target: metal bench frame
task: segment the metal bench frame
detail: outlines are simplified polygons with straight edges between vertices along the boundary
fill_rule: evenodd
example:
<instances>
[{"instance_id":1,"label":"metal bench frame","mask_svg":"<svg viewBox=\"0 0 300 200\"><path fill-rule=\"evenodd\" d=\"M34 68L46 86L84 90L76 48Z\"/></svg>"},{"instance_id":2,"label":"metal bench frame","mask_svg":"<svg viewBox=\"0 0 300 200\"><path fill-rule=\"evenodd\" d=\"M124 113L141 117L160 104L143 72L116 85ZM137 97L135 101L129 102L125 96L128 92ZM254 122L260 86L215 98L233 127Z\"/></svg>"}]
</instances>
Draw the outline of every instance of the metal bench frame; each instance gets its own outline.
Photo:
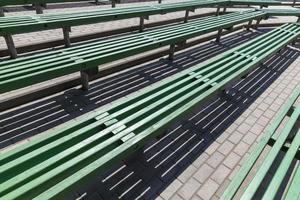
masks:
<instances>
[{"instance_id":1,"label":"metal bench frame","mask_svg":"<svg viewBox=\"0 0 300 200\"><path fill-rule=\"evenodd\" d=\"M88 77L92 75L89 69L94 68L96 72L99 65L114 61L120 59L135 55L165 46L170 45L169 59L172 60L175 50L175 45L181 45L187 40L204 34L219 30L217 41L220 40L222 29L229 29L235 25L254 20L261 20L266 15L260 11L254 11L248 10L248 11L233 13L216 17L209 17L181 24L175 25L140 33L133 34L126 36L92 42L72 47L40 54L0 62L0 93L2 93L61 76L76 72L83 71L82 75L83 88L88 89Z\"/></svg>"},{"instance_id":2,"label":"metal bench frame","mask_svg":"<svg viewBox=\"0 0 300 200\"><path fill-rule=\"evenodd\" d=\"M0 156L0 173L4 180L0 186L0 196L5 199L17 198L22 199L62 199L76 188L80 187L108 168L113 164L121 160L144 145L151 138L157 137L174 121L225 88L229 84L251 71L259 64L286 45L297 39L300 34L300 24L287 24L279 28L239 46L203 63L172 76L117 101L98 110L80 117L76 121L68 122L58 127L54 130L48 131L25 144Z\"/></svg>"}]
</instances>

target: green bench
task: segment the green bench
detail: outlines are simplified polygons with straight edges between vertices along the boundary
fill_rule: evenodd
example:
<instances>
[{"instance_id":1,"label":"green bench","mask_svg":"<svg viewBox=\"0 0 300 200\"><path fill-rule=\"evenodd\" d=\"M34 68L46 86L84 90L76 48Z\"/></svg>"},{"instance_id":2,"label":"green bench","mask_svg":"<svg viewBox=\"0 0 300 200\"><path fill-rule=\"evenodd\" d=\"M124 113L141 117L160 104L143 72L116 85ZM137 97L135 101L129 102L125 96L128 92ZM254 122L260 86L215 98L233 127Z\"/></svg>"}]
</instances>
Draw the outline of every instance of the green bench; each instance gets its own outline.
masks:
<instances>
[{"instance_id":1,"label":"green bench","mask_svg":"<svg viewBox=\"0 0 300 200\"><path fill-rule=\"evenodd\" d=\"M105 0L67 0L4 0L0 1L0 17L3 16L4 16L4 12L3 7L7 6L20 5L33 4L31 5L35 6L36 12L38 14L42 14L43 12L43 7L47 7L47 3L57 3L76 2L94 2L97 4L101 1L103 2L108 0ZM116 6L116 1L118 0L111 0L112 4L112 8Z\"/></svg>"},{"instance_id":2,"label":"green bench","mask_svg":"<svg viewBox=\"0 0 300 200\"><path fill-rule=\"evenodd\" d=\"M36 5L36 10L37 14L42 14L43 12L42 7L46 5L48 3L60 3L69 2L88 1L94 1L92 0L8 0L4 0L0 2L0 8L5 6L16 5L21 5L32 4ZM280 5L281 3L275 0L223 0L228 4L232 5L233 4L246 5L244 4L251 5L264 5L262 6L269 5ZM112 7L115 7L116 3L116 0L112 0ZM162 1L163 0L158 0L158 3L161 3ZM215 0L216 2L220 1L224 1L222 0ZM3 15L3 9L1 12L1 15ZM97 4L97 2L100 0L95 0Z\"/></svg>"},{"instance_id":3,"label":"green bench","mask_svg":"<svg viewBox=\"0 0 300 200\"><path fill-rule=\"evenodd\" d=\"M0 198L5 200L18 199L24 200L31 199L62 199L76 189L93 179L99 174L141 147L151 138L158 137L171 123L214 95L225 88L229 84L253 70L256 66L267 59L281 48L297 39L300 34L300 24L287 24L250 41L203 63L172 76L128 96L120 99L91 113L82 116L76 120L59 126L54 130L50 130L38 136L29 142L7 152L0 154L0 175L1 179L0 190Z\"/></svg>"},{"instance_id":4,"label":"green bench","mask_svg":"<svg viewBox=\"0 0 300 200\"><path fill-rule=\"evenodd\" d=\"M253 198L267 174L275 162L276 157L282 152L285 152L283 157L279 162L279 167L275 169L275 173L272 177L266 188L263 192L260 191L263 199L274 199L280 188L286 182L285 178L293 161L300 159L300 131L299 127L300 113L300 104L296 102L300 97L300 87L298 87L293 94L290 100L284 106L270 125L267 131L253 151L245 162L224 193L221 199L227 200L232 199L237 195L240 190L240 188L255 164L268 144L272 147L265 157L250 181L245 187L238 198L244 200ZM294 168L294 172L291 176L289 182L285 187L285 191L283 199L290 200L298 200L300 197L299 183L300 185L300 165L296 165ZM285 119L284 128L281 130L278 129Z\"/></svg>"},{"instance_id":5,"label":"green bench","mask_svg":"<svg viewBox=\"0 0 300 200\"><path fill-rule=\"evenodd\" d=\"M263 19L265 15L262 11L258 11L249 10L247 11L232 13L220 16L209 17L181 24L161 28L153 30L110 39L102 40L62 49L20 58L0 62L0 93L2 93L17 89L34 84L72 73L81 71L83 88L88 90L88 83L89 77L96 73L99 65L138 54L144 52L165 46L170 45L170 60L172 60L176 45L180 45L184 44L186 40L197 36L219 30L218 31L217 41L219 41L223 29L229 29L236 25L244 22Z\"/></svg>"},{"instance_id":6,"label":"green bench","mask_svg":"<svg viewBox=\"0 0 300 200\"><path fill-rule=\"evenodd\" d=\"M190 11L193 11L197 8L218 5L219 7L226 4L227 0L207 0L203 1L191 1L148 6L143 6L119 8L113 9L102 9L86 12L55 13L50 14L4 17L0 18L0 36L4 37L11 56L13 58L17 57L17 52L14 44L12 35L17 34L45 30L62 28L65 44L66 47L70 46L70 39L69 35L72 26L85 25L95 23L139 17L140 19L140 31L143 31L144 25L144 20L149 18L150 15L162 14L186 10L185 18L184 21L187 22L188 16Z\"/></svg>"},{"instance_id":7,"label":"green bench","mask_svg":"<svg viewBox=\"0 0 300 200\"><path fill-rule=\"evenodd\" d=\"M220 13L220 8L224 7L223 13L225 13L228 6L244 4L244 1L213 0L196 0L192 1L188 1L184 2L155 5L149 6L141 6L113 9L102 9L86 12L56 13L51 14L16 16L6 17L0 18L0 36L4 36L9 51L12 58L18 57L12 35L17 34L44 30L61 28L63 31L65 46L70 46L70 36L69 36L72 26L76 26L109 21L139 17L140 19L140 31L143 31L144 25L144 20L149 18L150 15L162 14L180 11L185 11L184 22L187 22L189 16L189 12L193 12L198 8L212 6L217 6L216 16ZM280 5L280 2L271 0L262 1L256 0L248 0L247 3L254 5Z\"/></svg>"}]
</instances>

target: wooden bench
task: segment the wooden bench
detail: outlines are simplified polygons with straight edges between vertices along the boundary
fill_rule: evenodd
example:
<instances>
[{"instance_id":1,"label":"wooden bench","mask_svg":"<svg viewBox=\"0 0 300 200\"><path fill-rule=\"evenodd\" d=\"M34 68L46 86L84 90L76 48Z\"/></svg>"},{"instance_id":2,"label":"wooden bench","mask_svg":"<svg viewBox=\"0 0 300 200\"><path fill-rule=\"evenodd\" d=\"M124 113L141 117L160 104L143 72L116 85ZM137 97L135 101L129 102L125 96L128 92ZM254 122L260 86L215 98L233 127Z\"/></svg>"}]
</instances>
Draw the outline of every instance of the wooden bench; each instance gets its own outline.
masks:
<instances>
[{"instance_id":1,"label":"wooden bench","mask_svg":"<svg viewBox=\"0 0 300 200\"><path fill-rule=\"evenodd\" d=\"M62 29L66 47L70 46L70 38L69 34L73 26L85 25L95 23L139 17L140 19L140 33L144 28L144 20L149 18L152 15L181 11L186 11L185 15L184 22L188 21L189 12L201 7L216 6L214 5L220 6L225 5L226 1L224 0L208 0L204 1L191 1L148 6L144 6L128 7L112 9L102 9L85 12L55 13L49 14L22 16L13 16L0 18L0 35L5 38L11 57L17 57L17 53L12 35L16 34L60 28Z\"/></svg>"},{"instance_id":2,"label":"wooden bench","mask_svg":"<svg viewBox=\"0 0 300 200\"><path fill-rule=\"evenodd\" d=\"M157 137L172 123L185 114L223 89L229 84L253 70L256 66L267 59L281 48L297 39L300 34L300 24L287 24L281 27L254 39L203 63L172 76L128 96L120 99L91 113L85 115L74 121L61 125L54 130L50 130L38 136L27 143L0 155L0 175L1 179L0 190L0 198L7 200L16 199L44 199L62 199L71 192L94 178L99 174L141 147L151 138Z\"/></svg>"},{"instance_id":3,"label":"wooden bench","mask_svg":"<svg viewBox=\"0 0 300 200\"><path fill-rule=\"evenodd\" d=\"M175 49L175 45L181 45L188 39L204 34L219 30L217 40L219 40L223 29L230 28L237 24L249 21L264 19L265 14L260 11L250 11L232 13L220 16L209 17L199 20L191 21L187 23L165 27L145 32L133 34L126 36L118 37L111 39L101 40L67 48L15 59L0 62L0 93L2 93L17 89L34 84L72 73L81 71L83 88L88 90L88 81L90 76L97 73L99 65L138 54L165 46L170 45L170 59L172 60Z\"/></svg>"},{"instance_id":4,"label":"wooden bench","mask_svg":"<svg viewBox=\"0 0 300 200\"><path fill-rule=\"evenodd\" d=\"M289 180L290 182L286 185L285 177L288 175L288 172L293 161L300 159L300 131L299 127L300 117L300 101L297 102L297 99L300 100L300 86L294 92L291 98L283 107L277 115L277 116L271 123L268 129L258 144L247 159L224 193L221 199L228 200L234 198L241 189L241 186L256 163L259 159L262 159L262 162L253 176L254 176L241 192L239 199L253 199L253 198L271 167L274 171L274 163L279 164L279 167L275 169L275 173L272 177L266 188L263 192L260 190L263 199L274 199L282 185L285 186L285 191L283 199L290 200L298 200L300 197L299 183L300 185L300 165L295 165L294 172L290 175ZM263 152L268 145L270 145L271 149L264 158L260 157ZM278 155L283 152L285 152L283 158L279 160L275 160ZM284 128L278 131L278 128L284 123Z\"/></svg>"}]
</instances>

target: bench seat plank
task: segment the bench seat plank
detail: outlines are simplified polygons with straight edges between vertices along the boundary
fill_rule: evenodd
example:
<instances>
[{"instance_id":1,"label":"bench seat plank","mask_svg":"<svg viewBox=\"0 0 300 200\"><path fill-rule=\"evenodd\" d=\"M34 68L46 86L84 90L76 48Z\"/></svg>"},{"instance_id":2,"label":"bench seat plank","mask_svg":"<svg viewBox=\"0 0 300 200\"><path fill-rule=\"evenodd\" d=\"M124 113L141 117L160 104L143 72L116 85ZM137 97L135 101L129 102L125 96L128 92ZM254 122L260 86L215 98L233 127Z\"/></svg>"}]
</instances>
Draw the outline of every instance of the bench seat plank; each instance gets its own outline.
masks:
<instances>
[{"instance_id":1,"label":"bench seat plank","mask_svg":"<svg viewBox=\"0 0 300 200\"><path fill-rule=\"evenodd\" d=\"M196 106L224 88L227 84L249 72L258 64L266 59L285 45L294 40L300 35L300 24L287 24L281 27L216 57L202 64L186 70L124 98L118 100L109 105L103 107L97 111L81 117L75 122L70 122L60 126L54 131L49 131L28 143L13 150L0 155L0 174L2 179L0 187L0 197L7 199L61 199L75 188L87 182L101 172L144 145L149 139L157 136L179 117L184 115ZM283 30L292 30L288 34Z\"/></svg>"},{"instance_id":2,"label":"bench seat plank","mask_svg":"<svg viewBox=\"0 0 300 200\"><path fill-rule=\"evenodd\" d=\"M298 167L295 173L292 181L289 188L287 193L285 197L285 200L298 200L300 197L300 192L299 188L300 182L300 165L298 165Z\"/></svg>"}]
</instances>

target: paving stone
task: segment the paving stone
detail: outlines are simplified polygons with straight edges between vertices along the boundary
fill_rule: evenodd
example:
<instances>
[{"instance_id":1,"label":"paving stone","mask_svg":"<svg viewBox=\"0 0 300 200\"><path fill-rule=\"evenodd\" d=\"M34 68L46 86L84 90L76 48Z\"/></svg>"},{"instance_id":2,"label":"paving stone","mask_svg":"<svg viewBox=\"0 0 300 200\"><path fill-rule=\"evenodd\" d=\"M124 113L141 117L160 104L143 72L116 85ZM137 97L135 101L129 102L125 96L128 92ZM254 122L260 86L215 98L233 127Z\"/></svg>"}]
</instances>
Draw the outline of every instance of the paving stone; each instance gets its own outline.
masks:
<instances>
[{"instance_id":1,"label":"paving stone","mask_svg":"<svg viewBox=\"0 0 300 200\"><path fill-rule=\"evenodd\" d=\"M207 160L207 164L208 164L214 168L215 168L221 163L225 156L222 154L218 152L216 152Z\"/></svg>"},{"instance_id":2,"label":"paving stone","mask_svg":"<svg viewBox=\"0 0 300 200\"><path fill-rule=\"evenodd\" d=\"M232 152L227 156L226 157L223 163L225 164L223 165L225 165L231 169L233 169L237 163L238 163L241 158L240 156L233 152Z\"/></svg>"},{"instance_id":3,"label":"paving stone","mask_svg":"<svg viewBox=\"0 0 300 200\"><path fill-rule=\"evenodd\" d=\"M184 172L181 173L178 177L179 180L183 183L185 183L188 179L189 181L189 179L197 170L197 168L192 165L188 166L184 171Z\"/></svg>"},{"instance_id":4,"label":"paving stone","mask_svg":"<svg viewBox=\"0 0 300 200\"><path fill-rule=\"evenodd\" d=\"M199 196L195 195L190 199L193 200L202 200Z\"/></svg>"},{"instance_id":5,"label":"paving stone","mask_svg":"<svg viewBox=\"0 0 300 200\"><path fill-rule=\"evenodd\" d=\"M204 152L204 153L201 154L192 164L197 168L199 168L209 157L209 155Z\"/></svg>"},{"instance_id":6,"label":"paving stone","mask_svg":"<svg viewBox=\"0 0 300 200\"><path fill-rule=\"evenodd\" d=\"M226 156L234 147L234 146L231 142L227 141L225 141L218 149L219 152Z\"/></svg>"},{"instance_id":7,"label":"paving stone","mask_svg":"<svg viewBox=\"0 0 300 200\"><path fill-rule=\"evenodd\" d=\"M258 120L256 124L258 124L264 127L267 126L270 121L270 119L264 116L261 116Z\"/></svg>"},{"instance_id":8,"label":"paving stone","mask_svg":"<svg viewBox=\"0 0 300 200\"><path fill-rule=\"evenodd\" d=\"M187 200L191 198L194 194L200 187L201 185L198 181L193 178L189 179L179 190L178 193L183 199Z\"/></svg>"},{"instance_id":9,"label":"paving stone","mask_svg":"<svg viewBox=\"0 0 300 200\"><path fill-rule=\"evenodd\" d=\"M209 179L200 189L197 193L197 195L199 195L203 200L207 200L211 199L211 198L217 190L219 186L216 182L211 179Z\"/></svg>"},{"instance_id":10,"label":"paving stone","mask_svg":"<svg viewBox=\"0 0 300 200\"><path fill-rule=\"evenodd\" d=\"M230 134L229 133L225 131L226 132L221 133L223 134L219 136L216 140L217 142L221 144L225 142L229 136Z\"/></svg>"},{"instance_id":11,"label":"paving stone","mask_svg":"<svg viewBox=\"0 0 300 200\"><path fill-rule=\"evenodd\" d=\"M249 115L245 121L245 123L246 123L251 126L255 124L258 118L257 118L254 116L250 115L250 117Z\"/></svg>"},{"instance_id":12,"label":"paving stone","mask_svg":"<svg viewBox=\"0 0 300 200\"><path fill-rule=\"evenodd\" d=\"M256 109L252 114L254 117L259 118L262 114L263 116L264 111L260 110L261 109Z\"/></svg>"},{"instance_id":13,"label":"paving stone","mask_svg":"<svg viewBox=\"0 0 300 200\"><path fill-rule=\"evenodd\" d=\"M263 115L270 119L272 119L275 115L276 113L275 112L271 110L266 110L268 111L265 111Z\"/></svg>"},{"instance_id":14,"label":"paving stone","mask_svg":"<svg viewBox=\"0 0 300 200\"><path fill-rule=\"evenodd\" d=\"M159 196L154 199L156 200L165 200L161 197Z\"/></svg>"},{"instance_id":15,"label":"paving stone","mask_svg":"<svg viewBox=\"0 0 300 200\"><path fill-rule=\"evenodd\" d=\"M185 200L179 196L180 195L175 194L171 199L172 200Z\"/></svg>"},{"instance_id":16,"label":"paving stone","mask_svg":"<svg viewBox=\"0 0 300 200\"><path fill-rule=\"evenodd\" d=\"M214 169L210 166L206 164L203 164L194 175L193 177L199 181L200 183L204 183L207 178L213 173Z\"/></svg>"},{"instance_id":17,"label":"paving stone","mask_svg":"<svg viewBox=\"0 0 300 200\"><path fill-rule=\"evenodd\" d=\"M207 154L212 155L217 149L220 145L219 143L215 142L213 142L213 143L209 145L209 146L205 151Z\"/></svg>"},{"instance_id":18,"label":"paving stone","mask_svg":"<svg viewBox=\"0 0 300 200\"><path fill-rule=\"evenodd\" d=\"M244 123L240 125L237 130L241 133L243 134L247 134L248 132L251 128L251 126L245 123Z\"/></svg>"},{"instance_id":19,"label":"paving stone","mask_svg":"<svg viewBox=\"0 0 300 200\"><path fill-rule=\"evenodd\" d=\"M235 147L234 152L241 156L245 156L244 155L247 151L249 147L249 145L243 142L241 142Z\"/></svg>"},{"instance_id":20,"label":"paving stone","mask_svg":"<svg viewBox=\"0 0 300 200\"><path fill-rule=\"evenodd\" d=\"M162 198L166 199L170 199L177 191L182 185L182 184L179 180L175 179L160 195Z\"/></svg>"},{"instance_id":21,"label":"paving stone","mask_svg":"<svg viewBox=\"0 0 300 200\"><path fill-rule=\"evenodd\" d=\"M243 135L242 134L238 132L233 132L235 133L232 133L228 140L235 144L238 144L243 137Z\"/></svg>"},{"instance_id":22,"label":"paving stone","mask_svg":"<svg viewBox=\"0 0 300 200\"><path fill-rule=\"evenodd\" d=\"M222 183L229 174L231 170L224 165L220 165L214 172L211 176L211 178L215 181L220 184L222 184Z\"/></svg>"},{"instance_id":23,"label":"paving stone","mask_svg":"<svg viewBox=\"0 0 300 200\"><path fill-rule=\"evenodd\" d=\"M259 124L254 124L250 130L250 131L256 135L259 135L264 131L265 127Z\"/></svg>"},{"instance_id":24,"label":"paving stone","mask_svg":"<svg viewBox=\"0 0 300 200\"><path fill-rule=\"evenodd\" d=\"M265 111L269 108L269 104L263 102L259 104L258 107L260 110Z\"/></svg>"},{"instance_id":25,"label":"paving stone","mask_svg":"<svg viewBox=\"0 0 300 200\"><path fill-rule=\"evenodd\" d=\"M257 137L258 136L250 132L249 132L244 136L243 140L244 142L250 145L256 140Z\"/></svg>"}]
</instances>

